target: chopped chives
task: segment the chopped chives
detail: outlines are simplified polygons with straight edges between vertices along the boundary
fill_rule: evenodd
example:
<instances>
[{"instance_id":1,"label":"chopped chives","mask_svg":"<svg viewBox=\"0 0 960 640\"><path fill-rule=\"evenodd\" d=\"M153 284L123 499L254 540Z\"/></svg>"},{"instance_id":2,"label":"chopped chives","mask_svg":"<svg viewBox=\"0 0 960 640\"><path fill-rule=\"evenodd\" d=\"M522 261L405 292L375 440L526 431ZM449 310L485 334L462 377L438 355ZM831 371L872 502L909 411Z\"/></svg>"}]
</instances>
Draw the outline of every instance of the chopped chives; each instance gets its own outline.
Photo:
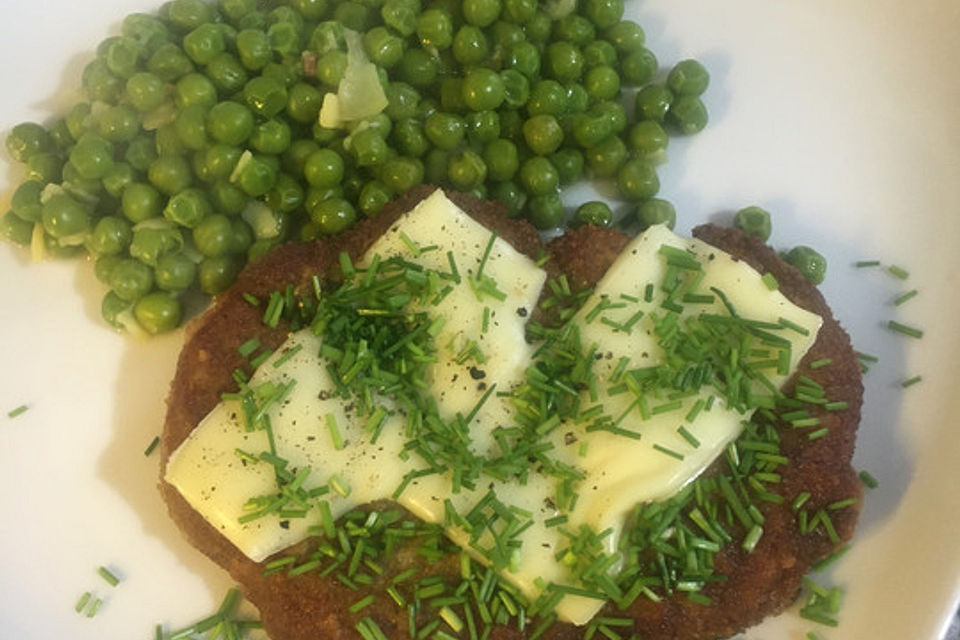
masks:
<instances>
[{"instance_id":1,"label":"chopped chives","mask_svg":"<svg viewBox=\"0 0 960 640\"><path fill-rule=\"evenodd\" d=\"M652 447L656 450L660 452L676 459L680 461L685 460L683 455L668 448L655 443Z\"/></svg>"},{"instance_id":2,"label":"chopped chives","mask_svg":"<svg viewBox=\"0 0 960 640\"><path fill-rule=\"evenodd\" d=\"M103 603L102 599L98 598L94 598L89 604L86 611L86 618L93 618L98 612Z\"/></svg>"},{"instance_id":3,"label":"chopped chives","mask_svg":"<svg viewBox=\"0 0 960 640\"><path fill-rule=\"evenodd\" d=\"M907 388L916 384L922 381L922 375L916 375L901 382L901 387Z\"/></svg>"},{"instance_id":4,"label":"chopped chives","mask_svg":"<svg viewBox=\"0 0 960 640\"><path fill-rule=\"evenodd\" d=\"M832 363L832 358L823 358L814 361L809 364L810 368L815 370L826 366Z\"/></svg>"},{"instance_id":5,"label":"chopped chives","mask_svg":"<svg viewBox=\"0 0 960 640\"><path fill-rule=\"evenodd\" d=\"M242 343L237 349L238 353L244 358L247 358L259 348L261 344L259 338L253 337Z\"/></svg>"},{"instance_id":6,"label":"chopped chives","mask_svg":"<svg viewBox=\"0 0 960 640\"><path fill-rule=\"evenodd\" d=\"M821 438L825 436L829 433L829 429L825 427L811 432L810 431L807 435L808 440L815 440Z\"/></svg>"},{"instance_id":7,"label":"chopped chives","mask_svg":"<svg viewBox=\"0 0 960 640\"><path fill-rule=\"evenodd\" d=\"M899 306L916 296L919 290L913 289L893 299L892 304L895 306Z\"/></svg>"},{"instance_id":8,"label":"chopped chives","mask_svg":"<svg viewBox=\"0 0 960 640\"><path fill-rule=\"evenodd\" d=\"M701 443L693 434L682 425L678 427L677 431L691 446L698 449Z\"/></svg>"},{"instance_id":9,"label":"chopped chives","mask_svg":"<svg viewBox=\"0 0 960 640\"><path fill-rule=\"evenodd\" d=\"M871 267L880 266L881 262L878 260L862 260L854 263L854 266L858 268Z\"/></svg>"},{"instance_id":10,"label":"chopped chives","mask_svg":"<svg viewBox=\"0 0 960 640\"><path fill-rule=\"evenodd\" d=\"M98 568L97 572L110 586L114 587L118 585L121 580L105 566L102 566Z\"/></svg>"},{"instance_id":11,"label":"chopped chives","mask_svg":"<svg viewBox=\"0 0 960 640\"><path fill-rule=\"evenodd\" d=\"M863 352L857 351L856 354L859 360L865 362L876 363L880 360L876 356Z\"/></svg>"},{"instance_id":12,"label":"chopped chives","mask_svg":"<svg viewBox=\"0 0 960 640\"><path fill-rule=\"evenodd\" d=\"M373 594L369 594L352 605L349 608L350 613L357 613L371 604L375 601L375 597Z\"/></svg>"},{"instance_id":13,"label":"chopped chives","mask_svg":"<svg viewBox=\"0 0 960 640\"><path fill-rule=\"evenodd\" d=\"M828 505L826 509L833 510L839 510L856 504L858 500L855 498L848 498L838 501L834 502Z\"/></svg>"},{"instance_id":14,"label":"chopped chives","mask_svg":"<svg viewBox=\"0 0 960 640\"><path fill-rule=\"evenodd\" d=\"M890 265L887 269L888 273L901 280L905 280L910 276L909 272L905 269L897 265Z\"/></svg>"},{"instance_id":15,"label":"chopped chives","mask_svg":"<svg viewBox=\"0 0 960 640\"><path fill-rule=\"evenodd\" d=\"M861 470L858 475L862 483L868 488L873 489L878 487L879 483L877 479L871 474L865 470Z\"/></svg>"},{"instance_id":16,"label":"chopped chives","mask_svg":"<svg viewBox=\"0 0 960 640\"><path fill-rule=\"evenodd\" d=\"M156 435L144 451L144 456L149 456L155 449L159 445L160 441L160 437Z\"/></svg>"},{"instance_id":17,"label":"chopped chives","mask_svg":"<svg viewBox=\"0 0 960 640\"><path fill-rule=\"evenodd\" d=\"M891 320L887 322L887 327L892 330L907 336L918 339L922 338L924 334L922 330Z\"/></svg>"},{"instance_id":18,"label":"chopped chives","mask_svg":"<svg viewBox=\"0 0 960 640\"><path fill-rule=\"evenodd\" d=\"M74 608L77 613L79 613L85 608L92 597L92 592L84 592L80 597L76 603Z\"/></svg>"},{"instance_id":19,"label":"chopped chives","mask_svg":"<svg viewBox=\"0 0 960 640\"><path fill-rule=\"evenodd\" d=\"M331 413L326 413L325 420L326 424L331 437L332 443L335 450L342 450L344 447L344 442L335 416Z\"/></svg>"},{"instance_id":20,"label":"chopped chives","mask_svg":"<svg viewBox=\"0 0 960 640\"><path fill-rule=\"evenodd\" d=\"M763 528L758 525L754 525L750 530L743 540L742 547L746 552L751 553L755 548L763 533Z\"/></svg>"},{"instance_id":21,"label":"chopped chives","mask_svg":"<svg viewBox=\"0 0 960 640\"><path fill-rule=\"evenodd\" d=\"M764 274L761 278L762 281L766 286L769 290L776 290L780 287L774 275L768 272Z\"/></svg>"},{"instance_id":22,"label":"chopped chives","mask_svg":"<svg viewBox=\"0 0 960 640\"><path fill-rule=\"evenodd\" d=\"M28 410L28 407L25 403L7 412L8 418L15 418L22 414Z\"/></svg>"}]
</instances>

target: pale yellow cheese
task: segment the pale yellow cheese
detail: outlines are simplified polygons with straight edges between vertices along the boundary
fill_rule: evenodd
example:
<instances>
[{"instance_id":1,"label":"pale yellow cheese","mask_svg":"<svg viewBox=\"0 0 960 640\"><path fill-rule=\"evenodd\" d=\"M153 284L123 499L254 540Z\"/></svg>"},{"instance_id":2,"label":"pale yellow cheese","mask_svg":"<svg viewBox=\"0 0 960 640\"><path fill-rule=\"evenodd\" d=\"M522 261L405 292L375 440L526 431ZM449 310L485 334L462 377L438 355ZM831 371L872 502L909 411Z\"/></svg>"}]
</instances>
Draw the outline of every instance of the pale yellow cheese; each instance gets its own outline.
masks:
<instances>
[{"instance_id":1,"label":"pale yellow cheese","mask_svg":"<svg viewBox=\"0 0 960 640\"><path fill-rule=\"evenodd\" d=\"M533 352L524 339L524 325L545 281L544 272L502 240L495 240L483 270L507 296L503 302L474 292L467 280L478 270L491 235L438 191L397 222L369 251L364 261L398 255L436 271L449 272L448 250L453 252L462 281L441 303L424 309L446 321L436 340L439 357L429 373L430 390L444 419L467 414L491 385L506 393L522 382ZM635 409L620 425L640 434L639 440L603 431L586 431L586 424L563 424L550 435L553 456L585 473L569 523L613 532L605 538L608 551L614 553L627 512L638 502L666 499L695 477L738 435L748 416L718 402L689 425L682 419L693 402L710 394L706 388L698 396L684 399L682 408L642 420ZM577 317L583 344L597 348L595 371L604 410L616 416L630 407L630 394L606 396L607 382L622 355L631 358L631 366L656 365L663 356L652 333L652 318L663 298L659 290L649 303L642 302L647 283L660 283L665 265L657 252L664 243L696 254L707 270L700 290L716 285L745 317L776 322L783 317L807 329L810 335L784 331L781 335L791 339L793 366L814 340L821 319L792 305L778 292L770 290L753 269L698 241L681 239L663 227L655 227L631 243L602 280ZM327 398L331 382L317 355L321 339L305 331L294 335L274 358L299 344L301 350L277 368L269 361L258 370L252 382L297 380L285 403L270 411L278 454L296 467L312 469L305 488L326 484L333 473L351 490L347 497L328 494L334 517L360 504L391 496L407 472L425 466L415 454L401 461L403 418L399 413L390 417L375 445L340 401ZM241 525L237 520L247 499L276 490L270 465L243 465L234 450L260 452L267 446L262 432L244 432L231 402L224 402L203 421L170 460L166 477L206 519L251 558L259 561L304 538L309 527L320 522L316 511L281 525L272 515ZM464 514L491 488L502 503L531 513L533 523L520 537L521 547L504 575L532 600L546 583L571 584L567 569L553 557L566 543L556 527L547 528L544 521L558 514L552 502L557 480L531 470L527 483L485 480L475 489L451 493L449 476L431 475L413 480L400 496L399 503L424 520L443 523L445 499ZM493 393L470 426L470 450L479 456L491 452L493 428L513 424L509 399ZM555 610L561 619L586 624L603 603L595 599L566 595ZM641 301L603 312L588 323L587 315L601 298L621 299L621 293ZM340 451L334 450L323 419L333 413L348 444ZM476 342L486 362L455 360L471 340ZM600 320L622 324L639 309L645 314L627 334ZM719 301L709 305L687 305L683 314L722 312ZM676 432L681 423L701 442L696 448ZM463 530L449 530L450 538L464 546L468 536ZM653 448L658 444L684 457L682 461ZM488 309L487 332L483 332L484 308ZM389 399L381 399L385 408L392 409ZM784 377L770 376L778 386Z\"/></svg>"}]
</instances>

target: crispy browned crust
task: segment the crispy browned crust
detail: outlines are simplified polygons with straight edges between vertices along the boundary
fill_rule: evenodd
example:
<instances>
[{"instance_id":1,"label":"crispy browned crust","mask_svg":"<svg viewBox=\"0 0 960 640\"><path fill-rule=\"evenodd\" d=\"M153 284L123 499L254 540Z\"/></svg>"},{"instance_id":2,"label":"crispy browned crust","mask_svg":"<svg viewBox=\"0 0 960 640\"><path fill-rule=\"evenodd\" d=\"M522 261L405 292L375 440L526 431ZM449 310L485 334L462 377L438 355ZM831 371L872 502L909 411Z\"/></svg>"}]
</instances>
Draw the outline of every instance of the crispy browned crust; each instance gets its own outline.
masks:
<instances>
[{"instance_id":1,"label":"crispy browned crust","mask_svg":"<svg viewBox=\"0 0 960 640\"><path fill-rule=\"evenodd\" d=\"M717 571L728 579L708 587L704 593L713 599L711 607L697 604L680 595L655 603L641 597L625 612L608 605L602 614L635 618L635 628L645 640L705 640L732 635L783 609L795 599L808 568L836 547L821 529L801 536L789 502L802 491L812 493L806 507L811 513L833 502L861 494L860 484L850 464L862 401L859 364L848 337L831 314L818 290L767 246L735 230L706 225L693 230L696 236L750 263L761 272L773 273L788 298L825 319L818 339L801 364L801 373L821 383L832 400L847 400L849 410L817 414L830 434L812 442L796 430L783 428L781 450L792 461L782 469L781 493L786 499L783 505L764 504L764 535L752 554L730 544L717 556ZM287 337L284 330L268 330L261 322L262 307L255 307L243 298L244 292L261 298L289 283L305 287L313 274L335 274L339 251L358 257L402 213L433 189L418 188L350 231L327 241L286 245L247 268L235 286L217 299L214 307L191 325L170 393L162 444L163 462L218 401L220 393L235 386L230 373L242 363L236 347L254 334L267 346L277 346ZM384 578L358 593L335 579L307 575L291 578L281 573L263 577L263 566L249 560L193 511L174 488L161 481L161 489L172 517L195 546L229 571L260 610L267 632L276 640L318 640L359 637L353 626L362 617L371 616L390 639L407 638L406 613L387 598L379 598L359 614L349 614L348 607L367 593L385 590ZM588 226L571 231L548 246L553 274L564 273L574 288L590 286L597 282L629 239L615 231ZM506 218L497 206L451 193L459 205L526 254L536 256L542 249L537 233L527 224ZM840 540L845 542L852 536L859 510L859 504L830 514ZM416 554L400 552L386 562L386 577L414 565L422 565ZM542 637L549 640L582 638L583 629L566 624L554 624ZM422 570L456 577L459 565L451 559ZM526 635L513 628L497 627L490 637L495 640L518 640ZM811 371L807 363L828 357L832 365Z\"/></svg>"}]
</instances>

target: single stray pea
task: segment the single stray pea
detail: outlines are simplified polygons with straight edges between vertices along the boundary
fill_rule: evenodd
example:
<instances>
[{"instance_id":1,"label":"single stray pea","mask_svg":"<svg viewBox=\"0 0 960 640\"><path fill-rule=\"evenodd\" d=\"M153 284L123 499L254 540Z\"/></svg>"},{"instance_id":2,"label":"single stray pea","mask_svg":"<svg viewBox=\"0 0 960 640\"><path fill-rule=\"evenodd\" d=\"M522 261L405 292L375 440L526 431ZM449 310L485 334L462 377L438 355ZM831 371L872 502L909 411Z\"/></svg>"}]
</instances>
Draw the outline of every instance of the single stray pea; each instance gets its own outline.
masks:
<instances>
[{"instance_id":1,"label":"single stray pea","mask_svg":"<svg viewBox=\"0 0 960 640\"><path fill-rule=\"evenodd\" d=\"M637 217L643 230L657 224L664 224L670 229L674 228L676 221L676 212L674 207L669 201L657 198L652 198L639 205L637 212Z\"/></svg>"},{"instance_id":2,"label":"single stray pea","mask_svg":"<svg viewBox=\"0 0 960 640\"><path fill-rule=\"evenodd\" d=\"M801 245L793 248L788 252L784 256L785 261L797 268L805 277L815 284L821 284L825 277L827 265L826 260L820 253L808 246Z\"/></svg>"},{"instance_id":3,"label":"single stray pea","mask_svg":"<svg viewBox=\"0 0 960 640\"><path fill-rule=\"evenodd\" d=\"M579 206L576 211L574 217L574 223L578 225L586 224L590 224L602 227L608 227L612 224L613 214L609 206L604 201L588 201Z\"/></svg>"},{"instance_id":4,"label":"single stray pea","mask_svg":"<svg viewBox=\"0 0 960 640\"><path fill-rule=\"evenodd\" d=\"M734 226L748 235L754 236L760 240L766 242L770 236L772 230L771 217L767 211L757 206L748 206L737 211L734 218Z\"/></svg>"}]
</instances>

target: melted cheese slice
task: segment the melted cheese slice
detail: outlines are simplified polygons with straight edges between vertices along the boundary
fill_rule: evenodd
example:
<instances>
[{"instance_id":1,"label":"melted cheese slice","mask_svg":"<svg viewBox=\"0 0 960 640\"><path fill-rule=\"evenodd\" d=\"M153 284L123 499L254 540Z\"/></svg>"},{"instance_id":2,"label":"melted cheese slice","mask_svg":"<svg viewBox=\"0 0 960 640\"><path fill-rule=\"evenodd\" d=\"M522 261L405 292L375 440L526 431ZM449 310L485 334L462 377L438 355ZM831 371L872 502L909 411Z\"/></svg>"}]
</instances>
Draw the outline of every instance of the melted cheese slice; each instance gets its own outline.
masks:
<instances>
[{"instance_id":1,"label":"melted cheese slice","mask_svg":"<svg viewBox=\"0 0 960 640\"><path fill-rule=\"evenodd\" d=\"M677 247L698 258L706 269L701 289L718 287L744 317L776 323L783 317L807 332L783 332L791 341L791 370L814 341L821 319L794 306L777 291L771 290L750 267L699 241L679 238L664 227L654 227L631 243L601 281L577 317L583 344L597 349L595 372L605 413L625 416L620 425L640 435L636 437L586 429L587 424L563 424L550 434L554 458L579 469L584 475L575 509L567 514L572 529L584 523L597 532L611 530L604 540L610 553L616 550L627 513L639 502L669 498L707 467L739 433L750 414L716 403L687 424L683 418L696 401L708 399L711 389L683 399L679 408L644 418L628 394L607 395L607 381L625 356L632 367L657 365L664 356L652 329L663 298L658 286L649 302L643 302L647 285L661 283L666 266L658 251L662 245ZM387 419L375 443L343 401L330 398L333 383L317 356L322 338L299 331L256 372L250 384L296 382L284 402L270 410L277 454L297 469L310 468L304 489L328 484L333 476L349 495L328 494L334 518L363 503L391 497L406 473L426 466L415 454L402 461L404 420L399 412ZM429 312L446 320L437 338L438 357L429 374L430 390L444 419L468 414L492 384L502 394L522 383L533 352L524 339L524 325L546 279L543 270L498 238L492 244L483 269L506 295L502 302L486 295L480 303L466 279ZM244 463L236 449L256 454L268 448L264 432L245 432L236 402L224 401L207 416L169 460L166 477L198 512L254 561L260 561L303 539L321 520L316 508L304 517L284 520L272 515L241 524L238 520L249 497L276 492L276 482L270 465ZM459 513L466 513L492 489L499 502L529 514L530 525L519 537L522 546L503 575L533 601L547 583L574 584L567 568L554 559L567 540L545 521L559 514L554 506L556 479L531 470L526 483L484 480L479 488L452 493L450 475L429 475L410 482L397 501L422 520L444 523L447 499ZM461 211L438 190L395 224L369 251L364 261L395 255L439 271L450 271L448 252L452 252L463 277L477 272L492 234ZM493 450L492 430L513 424L509 399L493 393L470 424L470 449L480 456ZM560 620L586 624L604 603L592 598L566 595L555 608ZM340 426L346 445L335 450L324 421L329 413ZM720 301L686 306L682 315L723 312ZM471 341L476 343L486 362L456 362ZM469 550L467 531L450 528L450 538ZM591 314L597 303L628 299L632 301ZM678 433L680 424L696 437L698 447ZM786 376L770 375L772 383L782 385ZM651 397L651 406L667 401Z\"/></svg>"}]
</instances>

